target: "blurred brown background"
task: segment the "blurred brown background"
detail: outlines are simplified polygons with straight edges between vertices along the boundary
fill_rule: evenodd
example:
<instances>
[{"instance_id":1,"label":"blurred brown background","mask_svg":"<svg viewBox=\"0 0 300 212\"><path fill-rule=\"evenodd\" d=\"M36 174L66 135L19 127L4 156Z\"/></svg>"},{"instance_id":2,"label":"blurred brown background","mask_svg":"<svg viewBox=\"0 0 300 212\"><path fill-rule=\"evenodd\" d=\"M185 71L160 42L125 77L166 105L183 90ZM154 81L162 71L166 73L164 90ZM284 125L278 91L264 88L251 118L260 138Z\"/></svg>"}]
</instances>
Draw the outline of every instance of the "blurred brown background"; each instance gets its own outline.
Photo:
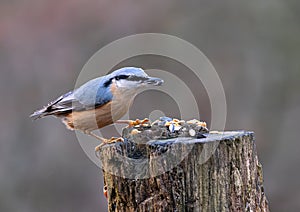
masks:
<instances>
[{"instance_id":1,"label":"blurred brown background","mask_svg":"<svg viewBox=\"0 0 300 212\"><path fill-rule=\"evenodd\" d=\"M73 88L78 74L85 63L97 50L118 38L137 33L156 32L174 35L191 42L204 52L214 65L222 81L226 93L228 109L226 130L245 129L255 131L259 156L264 168L265 189L272 211L300 211L300 171L299 167L300 157L299 125L300 111L300 69L300 2L296 0L242 1L188 1L170 0L136 1L32 0L25 1L9 0L2 0L0 6L0 62L1 66L0 89L1 101L0 120L0 211L106 211L106 201L102 194L102 185L101 170L89 160L80 147L73 132L67 131L63 125L53 118L33 122L27 117L31 112L61 94ZM201 106L202 117L209 122L210 112L209 104L205 92L199 91L197 99ZM154 68L157 63L155 58L143 58L138 65L143 65L147 68ZM167 67L179 75L183 73L180 65L174 63ZM132 115L141 116L141 111L136 107L131 110ZM185 79L191 87L196 86L192 79ZM135 65L133 60L128 64Z\"/></svg>"}]
</instances>

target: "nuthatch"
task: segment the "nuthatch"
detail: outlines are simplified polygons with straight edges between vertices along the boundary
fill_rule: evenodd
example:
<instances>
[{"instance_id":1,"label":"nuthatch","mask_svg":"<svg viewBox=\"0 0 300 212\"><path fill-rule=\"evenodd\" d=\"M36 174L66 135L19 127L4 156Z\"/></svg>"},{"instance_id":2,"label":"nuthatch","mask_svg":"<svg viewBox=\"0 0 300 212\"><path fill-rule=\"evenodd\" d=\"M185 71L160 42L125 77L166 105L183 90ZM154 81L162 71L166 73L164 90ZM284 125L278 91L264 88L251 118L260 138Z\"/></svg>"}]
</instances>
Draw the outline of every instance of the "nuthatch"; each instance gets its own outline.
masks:
<instances>
[{"instance_id":1,"label":"nuthatch","mask_svg":"<svg viewBox=\"0 0 300 212\"><path fill-rule=\"evenodd\" d=\"M118 120L125 115L132 103L134 98L142 88L144 88L150 85L158 86L162 84L163 80L159 78L149 77L141 68L131 67L124 67L104 76L90 80L80 87L61 96L41 109L34 112L31 116L34 119L42 118L46 116L53 115L62 119L62 122L71 130L79 130L102 141L102 144L123 140L114 138L109 140L100 137L91 132L113 123L126 123L130 124L130 121Z\"/></svg>"}]
</instances>

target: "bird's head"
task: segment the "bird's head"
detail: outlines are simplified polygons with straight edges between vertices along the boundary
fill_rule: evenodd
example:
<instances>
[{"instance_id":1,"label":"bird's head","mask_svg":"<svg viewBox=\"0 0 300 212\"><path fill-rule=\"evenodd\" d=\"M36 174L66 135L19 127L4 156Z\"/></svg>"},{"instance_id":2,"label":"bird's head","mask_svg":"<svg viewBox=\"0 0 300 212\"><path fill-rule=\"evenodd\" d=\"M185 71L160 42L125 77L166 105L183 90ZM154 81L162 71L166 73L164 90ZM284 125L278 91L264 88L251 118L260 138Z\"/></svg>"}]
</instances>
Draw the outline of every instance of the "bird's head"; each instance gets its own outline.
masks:
<instances>
[{"instance_id":1,"label":"bird's head","mask_svg":"<svg viewBox=\"0 0 300 212\"><path fill-rule=\"evenodd\" d=\"M143 69L134 67L126 67L117 70L108 75L107 74L108 79L105 83L106 85L110 85L114 84L117 88L125 91L128 90L137 91L142 88L144 88L150 86L157 86L161 85L164 81L162 79L148 76L144 71Z\"/></svg>"}]
</instances>

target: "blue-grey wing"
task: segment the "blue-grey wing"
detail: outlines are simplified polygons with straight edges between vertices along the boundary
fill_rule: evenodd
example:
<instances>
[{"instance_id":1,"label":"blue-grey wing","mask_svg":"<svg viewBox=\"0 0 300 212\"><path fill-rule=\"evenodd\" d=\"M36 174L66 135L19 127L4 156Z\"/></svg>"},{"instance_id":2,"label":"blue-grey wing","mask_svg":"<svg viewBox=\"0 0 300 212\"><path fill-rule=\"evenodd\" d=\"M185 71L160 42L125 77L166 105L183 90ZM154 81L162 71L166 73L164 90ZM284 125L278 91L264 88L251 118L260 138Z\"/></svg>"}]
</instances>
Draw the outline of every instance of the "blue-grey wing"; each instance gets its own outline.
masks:
<instances>
[{"instance_id":1,"label":"blue-grey wing","mask_svg":"<svg viewBox=\"0 0 300 212\"><path fill-rule=\"evenodd\" d=\"M86 83L74 91L73 95L74 99L78 100L80 104L83 104L86 108L86 109L90 108L94 108L100 106L101 106L112 100L113 97L111 92L110 87L108 87L104 86L104 83L107 79L105 77L101 77L92 80Z\"/></svg>"},{"instance_id":2,"label":"blue-grey wing","mask_svg":"<svg viewBox=\"0 0 300 212\"><path fill-rule=\"evenodd\" d=\"M34 112L31 116L34 119L42 118L42 117L50 115L60 115L69 113L73 111L79 111L92 109L96 107L99 107L107 103L112 100L112 95L109 87L103 86L103 78L97 78L86 83L77 89L69 92L61 96L55 100L51 102L46 106L41 109Z\"/></svg>"}]
</instances>

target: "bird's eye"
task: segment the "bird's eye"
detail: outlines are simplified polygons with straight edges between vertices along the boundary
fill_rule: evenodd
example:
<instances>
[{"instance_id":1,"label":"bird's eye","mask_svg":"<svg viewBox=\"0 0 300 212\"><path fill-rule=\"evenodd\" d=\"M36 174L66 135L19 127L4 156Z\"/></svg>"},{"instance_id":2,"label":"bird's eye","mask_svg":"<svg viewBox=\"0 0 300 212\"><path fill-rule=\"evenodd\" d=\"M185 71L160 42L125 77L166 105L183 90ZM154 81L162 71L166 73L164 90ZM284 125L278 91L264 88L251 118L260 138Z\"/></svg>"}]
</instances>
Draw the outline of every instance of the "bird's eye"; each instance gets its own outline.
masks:
<instances>
[{"instance_id":1,"label":"bird's eye","mask_svg":"<svg viewBox=\"0 0 300 212\"><path fill-rule=\"evenodd\" d=\"M130 76L126 75L118 75L120 76L116 76L115 79L118 80L122 79L126 79Z\"/></svg>"}]
</instances>

